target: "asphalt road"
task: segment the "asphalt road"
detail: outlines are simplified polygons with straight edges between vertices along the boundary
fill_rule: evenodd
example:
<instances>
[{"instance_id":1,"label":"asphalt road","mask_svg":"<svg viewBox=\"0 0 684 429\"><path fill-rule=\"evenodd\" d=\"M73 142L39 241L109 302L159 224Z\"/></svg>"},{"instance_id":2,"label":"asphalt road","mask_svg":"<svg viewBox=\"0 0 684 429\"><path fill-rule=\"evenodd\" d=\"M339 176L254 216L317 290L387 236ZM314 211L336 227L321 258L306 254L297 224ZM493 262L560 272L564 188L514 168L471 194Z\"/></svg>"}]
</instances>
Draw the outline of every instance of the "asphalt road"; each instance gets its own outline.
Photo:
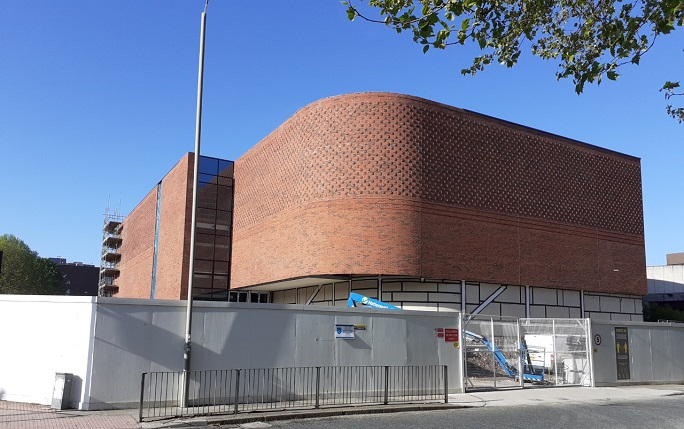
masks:
<instances>
[{"instance_id":1,"label":"asphalt road","mask_svg":"<svg viewBox=\"0 0 684 429\"><path fill-rule=\"evenodd\" d=\"M645 401L633 401L627 402L617 401L599 404L579 403L562 403L531 405L515 407L485 407L438 411L385 414L361 415L304 420L283 421L266 423L260 422L228 427L254 428L305 429L337 429L341 428L368 429L441 429L466 428L489 428L498 429L517 428L592 429L635 428L642 429L684 429L684 396L671 396Z\"/></svg>"}]
</instances>

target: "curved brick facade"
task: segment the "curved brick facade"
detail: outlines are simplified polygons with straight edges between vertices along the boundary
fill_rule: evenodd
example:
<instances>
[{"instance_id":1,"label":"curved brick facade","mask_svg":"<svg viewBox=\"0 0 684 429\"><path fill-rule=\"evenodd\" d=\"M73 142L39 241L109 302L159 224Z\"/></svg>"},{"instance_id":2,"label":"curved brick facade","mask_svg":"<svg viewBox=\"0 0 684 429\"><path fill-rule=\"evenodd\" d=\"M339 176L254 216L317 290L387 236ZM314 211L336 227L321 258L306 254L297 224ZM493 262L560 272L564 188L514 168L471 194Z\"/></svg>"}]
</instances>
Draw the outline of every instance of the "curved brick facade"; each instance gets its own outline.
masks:
<instances>
[{"instance_id":1,"label":"curved brick facade","mask_svg":"<svg viewBox=\"0 0 684 429\"><path fill-rule=\"evenodd\" d=\"M334 274L372 274L403 275L439 279L459 279L604 292L645 294L645 272L640 164L638 159L474 113L409 96L367 92L324 99L304 107L235 163L235 196L233 266L233 288L298 277Z\"/></svg>"}]
</instances>

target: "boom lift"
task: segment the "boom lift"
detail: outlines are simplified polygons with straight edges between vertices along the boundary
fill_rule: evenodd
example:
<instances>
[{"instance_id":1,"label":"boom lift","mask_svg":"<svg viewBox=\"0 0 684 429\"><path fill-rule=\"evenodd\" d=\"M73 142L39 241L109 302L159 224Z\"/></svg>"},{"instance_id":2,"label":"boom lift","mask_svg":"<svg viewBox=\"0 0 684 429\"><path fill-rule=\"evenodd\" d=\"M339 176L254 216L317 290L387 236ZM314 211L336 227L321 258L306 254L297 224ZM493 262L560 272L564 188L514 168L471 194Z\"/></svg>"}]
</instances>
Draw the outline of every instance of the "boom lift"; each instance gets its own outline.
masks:
<instances>
[{"instance_id":1,"label":"boom lift","mask_svg":"<svg viewBox=\"0 0 684 429\"><path fill-rule=\"evenodd\" d=\"M491 353L496 362L508 376L518 378L518 367L509 363L503 354L496 345L491 342L484 336L467 331L465 331L466 338L483 344ZM356 307L357 303L367 307L383 309L398 310L403 310L396 306L352 292L349 297L348 302L348 307ZM523 380L538 383L544 383L543 368L536 370L532 365L528 354L524 339L521 345L521 352L527 357L523 365Z\"/></svg>"}]
</instances>

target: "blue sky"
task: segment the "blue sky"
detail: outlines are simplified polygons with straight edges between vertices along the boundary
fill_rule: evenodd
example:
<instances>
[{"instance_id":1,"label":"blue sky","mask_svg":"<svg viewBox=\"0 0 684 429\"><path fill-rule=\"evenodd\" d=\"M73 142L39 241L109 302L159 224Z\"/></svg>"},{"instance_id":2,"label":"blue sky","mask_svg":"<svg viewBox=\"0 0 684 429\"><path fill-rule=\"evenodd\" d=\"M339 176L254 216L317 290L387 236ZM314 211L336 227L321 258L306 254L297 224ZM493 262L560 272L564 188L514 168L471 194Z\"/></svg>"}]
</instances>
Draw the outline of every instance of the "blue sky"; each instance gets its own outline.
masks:
<instances>
[{"instance_id":1,"label":"blue sky","mask_svg":"<svg viewBox=\"0 0 684 429\"><path fill-rule=\"evenodd\" d=\"M383 91L409 94L475 111L642 158L642 171L647 265L665 264L665 253L684 252L683 199L680 191L684 180L684 127L664 114L665 101L657 89L666 81L684 78L684 31L662 39L638 67L626 68L618 81L587 87L583 95L577 96L570 81L555 81L555 64L526 55L512 70L497 65L474 77L462 77L459 72L477 52L469 47L423 53L407 34L399 35L379 25L347 21L344 7L336 0L299 0L291 3L212 0L208 9L207 26L202 154L235 160L303 106L320 98L352 92ZM205 3L201 0L35 1L4 0L0 7L0 234L13 233L44 257L58 257L99 265L102 217L108 205L126 215L185 153L193 150L200 15Z\"/></svg>"}]
</instances>

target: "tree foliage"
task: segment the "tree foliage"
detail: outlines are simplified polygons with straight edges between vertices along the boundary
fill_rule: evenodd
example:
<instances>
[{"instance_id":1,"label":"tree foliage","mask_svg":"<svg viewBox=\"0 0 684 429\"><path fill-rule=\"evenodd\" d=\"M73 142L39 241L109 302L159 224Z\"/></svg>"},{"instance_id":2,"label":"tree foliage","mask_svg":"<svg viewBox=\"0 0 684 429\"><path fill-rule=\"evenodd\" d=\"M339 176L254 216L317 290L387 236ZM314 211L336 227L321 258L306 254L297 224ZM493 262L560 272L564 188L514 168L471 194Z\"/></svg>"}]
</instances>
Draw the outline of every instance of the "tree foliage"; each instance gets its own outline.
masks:
<instances>
[{"instance_id":1,"label":"tree foliage","mask_svg":"<svg viewBox=\"0 0 684 429\"><path fill-rule=\"evenodd\" d=\"M617 80L622 66L629 64L638 65L643 57L652 47L658 38L682 26L684 19L684 0L637 0L625 2L621 0L367 0L367 4L362 4L363 0L342 1L347 7L348 19L353 20L358 17L368 21L385 24L400 33L405 31L412 32L414 42L423 46L423 53L433 48L444 49L449 46L473 43L479 47L481 54L475 57L471 65L460 72L473 75L492 63L498 63L511 67L517 63L522 52L529 47L531 53L544 59L559 61L556 78L571 78L578 94L582 92L586 83L601 83L601 79ZM675 92L680 82L666 82L661 89L667 100L682 93ZM667 105L667 113L680 121L684 121L684 109Z\"/></svg>"},{"instance_id":2,"label":"tree foliage","mask_svg":"<svg viewBox=\"0 0 684 429\"><path fill-rule=\"evenodd\" d=\"M673 309L670 305L651 302L643 306L643 315L644 321L651 322L657 322L660 320L665 320L683 322L684 324L684 314L681 310Z\"/></svg>"},{"instance_id":3,"label":"tree foliage","mask_svg":"<svg viewBox=\"0 0 684 429\"><path fill-rule=\"evenodd\" d=\"M57 265L48 259L39 257L36 252L31 250L23 241L12 235L7 234L0 236L0 250L3 254L0 278L0 294L53 295L65 295L65 288L63 276Z\"/></svg>"}]
</instances>

